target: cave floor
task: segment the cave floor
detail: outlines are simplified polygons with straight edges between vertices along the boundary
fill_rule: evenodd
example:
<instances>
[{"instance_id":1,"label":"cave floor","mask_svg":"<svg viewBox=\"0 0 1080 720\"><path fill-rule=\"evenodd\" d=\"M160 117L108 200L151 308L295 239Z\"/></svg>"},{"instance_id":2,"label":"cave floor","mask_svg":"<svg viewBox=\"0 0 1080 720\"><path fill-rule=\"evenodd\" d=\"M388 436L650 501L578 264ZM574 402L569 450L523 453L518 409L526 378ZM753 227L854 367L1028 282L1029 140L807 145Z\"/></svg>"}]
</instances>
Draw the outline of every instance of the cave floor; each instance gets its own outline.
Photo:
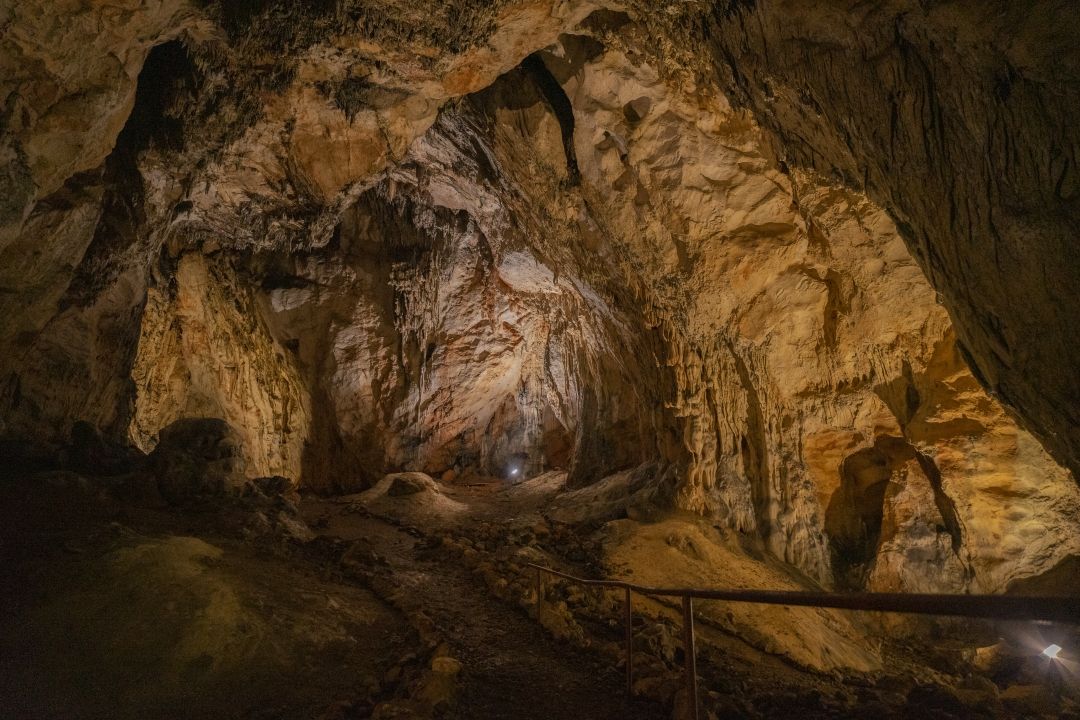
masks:
<instances>
[{"instance_id":1,"label":"cave floor","mask_svg":"<svg viewBox=\"0 0 1080 720\"><path fill-rule=\"evenodd\" d=\"M682 705L681 646L677 613L659 604L636 603L635 700L625 699L619 599L554 582L546 591L546 613L536 622L533 576L524 563L541 561L583 575L602 573L597 525L552 522L547 516L561 482L552 476L526 486L443 487L400 495L203 500L181 509L131 503L115 485L64 474L0 485L0 577L5 618L0 634L0 716L15 718L446 718L667 718ZM1007 705L969 683L959 690L958 675L931 657L893 652L889 673L811 672L702 620L698 633L703 716L760 718L935 717L1068 717L1072 707L1033 696Z\"/></svg>"},{"instance_id":2,"label":"cave floor","mask_svg":"<svg viewBox=\"0 0 1080 720\"><path fill-rule=\"evenodd\" d=\"M20 510L6 514L0 543L3 622L0 632L0 716L8 718L236 718L321 717L331 708L355 706L355 696L378 697L381 678L403 657L415 651L417 639L405 616L368 588L333 576L315 554L240 531L251 515L243 509L208 506L179 511L138 507L65 488L15 492L4 486L3 508Z\"/></svg>"},{"instance_id":3,"label":"cave floor","mask_svg":"<svg viewBox=\"0 0 1080 720\"><path fill-rule=\"evenodd\" d=\"M658 707L646 701L626 702L622 673L606 659L556 640L520 609L495 598L465 562L448 562L447 554L432 548L420 532L364 514L338 514L325 532L330 537L358 544L382 561L394 601L417 613L425 626L429 620L438 642L434 655L452 658L461 668L455 679L454 703L439 714L446 718L521 718L525 720L553 718L649 718L663 716ZM314 501L304 509L325 511L325 504Z\"/></svg>"}]
</instances>

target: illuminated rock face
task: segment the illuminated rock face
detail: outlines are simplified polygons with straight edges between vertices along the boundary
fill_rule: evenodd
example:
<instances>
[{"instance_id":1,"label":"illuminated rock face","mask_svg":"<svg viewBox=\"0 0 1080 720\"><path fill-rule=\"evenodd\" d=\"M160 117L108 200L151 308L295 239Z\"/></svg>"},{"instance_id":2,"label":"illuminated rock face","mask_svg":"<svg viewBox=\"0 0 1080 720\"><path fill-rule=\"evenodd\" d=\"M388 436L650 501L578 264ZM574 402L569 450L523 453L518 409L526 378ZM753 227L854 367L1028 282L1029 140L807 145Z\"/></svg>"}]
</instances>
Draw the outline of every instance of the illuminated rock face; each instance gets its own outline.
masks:
<instances>
[{"instance_id":1,"label":"illuminated rock face","mask_svg":"<svg viewBox=\"0 0 1080 720\"><path fill-rule=\"evenodd\" d=\"M239 433L251 477L282 476L299 479L304 444L309 434L309 400L293 361L273 339L258 315L255 296L226 269L200 253L180 256L169 288L149 288L143 314L137 354L131 373L135 386L134 411L128 434L139 448L149 453L155 446L160 431L180 418L222 418Z\"/></svg>"},{"instance_id":2,"label":"illuminated rock face","mask_svg":"<svg viewBox=\"0 0 1080 720\"><path fill-rule=\"evenodd\" d=\"M1076 356L1075 309L1080 301L1080 256L1072 239L1080 216L1080 176L1076 172L1080 141L1073 119L1080 99L1080 56L1075 45L1075 9L1056 3L959 2L931 7L907 0L855 11L846 1L807 4L781 0L773 2L731 3L728 11L712 14L708 32L725 88L779 138L787 163L820 170L860 186L899 221L908 244L954 319L958 336L983 385L1018 412L1054 454L1075 473L1080 472L1080 374L1061 358Z\"/></svg>"},{"instance_id":3,"label":"illuminated rock face","mask_svg":"<svg viewBox=\"0 0 1080 720\"><path fill-rule=\"evenodd\" d=\"M816 47L791 38L769 62L742 17L758 15L769 41L789 3L753 3L708 13L689 4L638 18L591 4L530 1L436 12L420 3L401 27L372 20L383 15L265 7L233 12L158 2L153 10L103 1L69 14L16 15L0 56L16 91L6 112L1 317L4 430L57 442L81 418L150 452L163 428L184 417L220 417L234 429L251 476L282 475L320 491L358 490L390 471L419 471L444 480L564 468L576 487L643 465L655 469L655 501L708 516L822 583L879 590L999 591L1080 551L1080 493L1075 482L975 379L969 361L1067 463L1074 449L1068 379L1031 340L1029 321L1016 322L1016 281L979 261L963 271L966 244L940 250L952 235L967 243L988 221L976 206L943 224L933 203L940 193L962 204L986 178L911 180L919 166L945 171L897 139L885 161L877 138L860 119L845 150L837 117L870 118L878 111L856 102L862 69L829 69L850 92L836 98L794 61ZM1065 348L1057 274L1032 294L1031 319L1048 313L1048 348ZM1033 123L1003 118L1027 142L1057 130L1053 108ZM907 135L934 128L898 100L896 120ZM1021 200L1045 190L1047 178L1017 172ZM1063 172L1054 193L1073 198L1076 176ZM1061 241L1053 213L1036 236ZM995 316L1009 328L1005 350L995 345ZM952 25L932 14L920 39ZM997 187L989 205L1005 207L1006 191ZM1011 244L1018 229L995 224Z\"/></svg>"},{"instance_id":4,"label":"illuminated rock face","mask_svg":"<svg viewBox=\"0 0 1080 720\"><path fill-rule=\"evenodd\" d=\"M438 173L474 162L451 143L455 138L436 132L422 149L424 165L408 163L367 194L345 216L335 247L301 257L275 258L289 269L278 270L263 306L281 345L292 349L309 378L317 430L310 434L305 483L325 489L344 489L379 477L386 467L459 477L474 473L505 477L513 466L530 475L555 466L568 469L583 482L651 458L656 424L642 409L659 401L637 402L636 397L656 397L653 334L634 332L642 323L634 311L618 308L615 298L603 297L580 275L553 271L533 246L516 247L481 215L484 202L503 215L497 188L477 187L457 195L452 182L465 184L475 179ZM427 178L423 188L406 183L422 170ZM342 453L353 462L341 467Z\"/></svg>"}]
</instances>

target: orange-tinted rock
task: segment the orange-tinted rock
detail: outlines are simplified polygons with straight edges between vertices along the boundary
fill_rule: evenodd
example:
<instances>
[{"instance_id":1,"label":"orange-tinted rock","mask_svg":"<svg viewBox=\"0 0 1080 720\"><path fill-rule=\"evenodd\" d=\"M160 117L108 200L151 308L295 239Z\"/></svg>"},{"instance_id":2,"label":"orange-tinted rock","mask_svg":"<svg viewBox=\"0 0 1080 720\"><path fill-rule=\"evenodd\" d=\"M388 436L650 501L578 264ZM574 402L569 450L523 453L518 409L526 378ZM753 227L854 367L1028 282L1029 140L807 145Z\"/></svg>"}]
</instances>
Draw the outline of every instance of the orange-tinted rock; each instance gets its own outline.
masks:
<instances>
[{"instance_id":1,"label":"orange-tinted rock","mask_svg":"<svg viewBox=\"0 0 1080 720\"><path fill-rule=\"evenodd\" d=\"M1006 399L1066 462L1075 456L1075 371L1068 363L1075 262L1062 246L1076 184L1059 120L1074 91L1039 44L1049 9L1021 19L1014 45L983 44L963 1L954 10L913 8L898 27L892 6L845 19L837 4L752 3L704 18L695 3L593 15L599 4L540 0L410 7L400 28L378 2L356 17L302 4L269 3L232 16L178 2L133 3L115 0L68 7L26 3L6 21L0 61L8 83L0 181L0 322L3 429L54 442L80 419L151 452L162 429L188 417L218 417L233 427L249 476L279 475L321 491L360 490L399 470L476 483L561 469L571 490L614 477L634 481L630 502L598 492L604 515L654 519L675 508L705 517L821 583L896 590L996 591L1057 566L1080 549L1080 491L1071 477L999 402ZM1040 72L1064 85L1041 112ZM849 67L853 47L887 60ZM937 62L927 75L900 50ZM997 131L1029 152L1006 153Z\"/></svg>"}]
</instances>

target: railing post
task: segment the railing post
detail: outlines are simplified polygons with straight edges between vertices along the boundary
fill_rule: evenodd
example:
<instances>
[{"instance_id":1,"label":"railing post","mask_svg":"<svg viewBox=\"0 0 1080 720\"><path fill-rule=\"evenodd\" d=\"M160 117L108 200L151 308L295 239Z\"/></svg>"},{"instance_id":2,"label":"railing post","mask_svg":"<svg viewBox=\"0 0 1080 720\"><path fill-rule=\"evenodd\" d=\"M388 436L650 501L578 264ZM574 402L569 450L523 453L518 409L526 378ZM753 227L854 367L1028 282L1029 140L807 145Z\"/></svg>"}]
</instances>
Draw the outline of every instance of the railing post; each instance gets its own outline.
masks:
<instances>
[{"instance_id":1,"label":"railing post","mask_svg":"<svg viewBox=\"0 0 1080 720\"><path fill-rule=\"evenodd\" d=\"M692 597L688 595L683 595L684 646L686 681L688 714L689 720L698 720L698 703L695 636Z\"/></svg>"},{"instance_id":2,"label":"railing post","mask_svg":"<svg viewBox=\"0 0 1080 720\"><path fill-rule=\"evenodd\" d=\"M537 621L542 623L541 617L543 602L543 570L538 567L536 571L536 615Z\"/></svg>"},{"instance_id":3,"label":"railing post","mask_svg":"<svg viewBox=\"0 0 1080 720\"><path fill-rule=\"evenodd\" d=\"M625 628L624 632L626 651L626 691L628 696L633 696L633 643L632 612L631 589L625 587L624 612L624 620Z\"/></svg>"}]
</instances>

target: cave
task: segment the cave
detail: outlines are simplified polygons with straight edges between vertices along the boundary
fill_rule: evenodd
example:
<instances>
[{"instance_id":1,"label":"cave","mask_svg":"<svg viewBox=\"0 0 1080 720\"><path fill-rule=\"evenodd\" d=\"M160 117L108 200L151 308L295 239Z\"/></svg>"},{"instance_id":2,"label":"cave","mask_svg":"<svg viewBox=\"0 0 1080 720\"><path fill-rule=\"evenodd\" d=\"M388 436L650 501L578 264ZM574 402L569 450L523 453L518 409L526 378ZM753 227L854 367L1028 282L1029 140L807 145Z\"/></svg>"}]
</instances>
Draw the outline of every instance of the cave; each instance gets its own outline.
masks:
<instances>
[{"instance_id":1,"label":"cave","mask_svg":"<svg viewBox=\"0 0 1080 720\"><path fill-rule=\"evenodd\" d=\"M1073 361L1080 349L1080 178L1080 16L1069 2L793 2L789 0L401 2L382 0L175 0L63 4L27 0L0 12L0 347L0 592L7 621L0 631L0 715L12 718L512 719L571 718L1080 718L1080 376Z\"/></svg>"}]
</instances>

